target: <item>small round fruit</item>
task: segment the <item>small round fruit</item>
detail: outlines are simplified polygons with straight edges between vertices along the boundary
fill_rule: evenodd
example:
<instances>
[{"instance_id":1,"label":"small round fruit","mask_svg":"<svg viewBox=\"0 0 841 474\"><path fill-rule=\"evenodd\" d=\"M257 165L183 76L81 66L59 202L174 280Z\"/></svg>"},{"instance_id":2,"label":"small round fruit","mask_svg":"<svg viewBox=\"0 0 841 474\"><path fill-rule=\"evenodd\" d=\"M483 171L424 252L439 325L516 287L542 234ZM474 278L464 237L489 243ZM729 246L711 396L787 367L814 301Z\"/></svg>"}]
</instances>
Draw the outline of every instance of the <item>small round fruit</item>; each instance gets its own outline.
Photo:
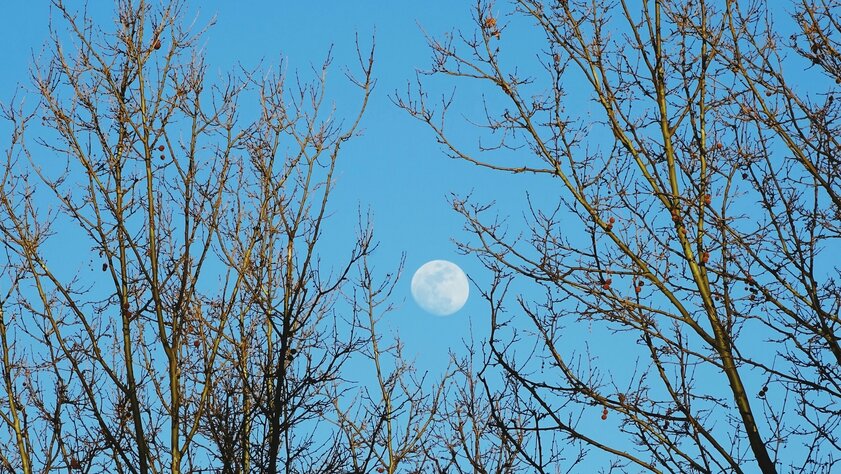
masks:
<instances>
[{"instance_id":1,"label":"small round fruit","mask_svg":"<svg viewBox=\"0 0 841 474\"><path fill-rule=\"evenodd\" d=\"M153 43L152 45L155 50L159 50L162 46L162 45L161 41L157 38L153 41Z\"/></svg>"},{"instance_id":2,"label":"small round fruit","mask_svg":"<svg viewBox=\"0 0 841 474\"><path fill-rule=\"evenodd\" d=\"M163 145L159 145L158 148L159 151L163 151L165 150L165 146Z\"/></svg>"}]
</instances>

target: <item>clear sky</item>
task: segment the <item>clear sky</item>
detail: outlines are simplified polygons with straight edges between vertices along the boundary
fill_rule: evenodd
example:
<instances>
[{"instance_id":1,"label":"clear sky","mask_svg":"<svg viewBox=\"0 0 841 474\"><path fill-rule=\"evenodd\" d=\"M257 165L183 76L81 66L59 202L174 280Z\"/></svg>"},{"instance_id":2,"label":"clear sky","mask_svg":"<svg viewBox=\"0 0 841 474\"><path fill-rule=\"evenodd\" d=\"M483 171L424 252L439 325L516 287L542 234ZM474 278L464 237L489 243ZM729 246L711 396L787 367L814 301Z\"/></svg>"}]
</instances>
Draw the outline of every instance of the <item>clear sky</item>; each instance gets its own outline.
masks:
<instances>
[{"instance_id":1,"label":"clear sky","mask_svg":"<svg viewBox=\"0 0 841 474\"><path fill-rule=\"evenodd\" d=\"M392 271L405 251L406 268L395 297L399 308L386 320L385 327L397 330L406 344L406 354L416 354L418 365L435 370L447 363L449 348L459 348L471 325L480 335L487 331L486 310L474 287L465 308L450 317L438 317L425 313L412 302L409 285L413 271L428 260L445 259L459 264L471 278L487 281L487 275L475 259L457 254L452 240L465 236L462 218L451 209L447 197L450 193L492 196L506 209L519 214L524 195L507 176L497 176L446 156L427 128L391 102L395 92L404 93L418 70L429 68L431 57L424 35L438 36L457 27L472 29L471 14L472 2L430 1L423 2L326 0L317 2L283 1L238 2L210 1L190 4L198 29L215 17L215 25L203 36L210 75L226 73L237 67L276 66L282 58L290 74L299 71L305 79L331 49L335 57L327 85L329 95L349 114L356 105L357 95L344 76L344 65L353 66L356 59L354 41L358 33L363 49L376 40L375 73L377 83L362 125L364 133L346 147L339 164L339 182L332 202L334 233L328 234L324 242L341 250L347 249L355 231L358 207L372 212L376 237L382 243L373 262L381 273ZM0 73L0 101L8 102L17 84L28 85L30 64L37 59L49 35L50 2L12 2L4 5L0 21L0 41L5 45ZM110 2L94 1L88 7L93 17L110 21ZM37 95L19 91L17 99L30 95L29 103L35 104Z\"/></svg>"},{"instance_id":2,"label":"clear sky","mask_svg":"<svg viewBox=\"0 0 841 474\"><path fill-rule=\"evenodd\" d=\"M228 73L240 64L251 69L262 62L268 70L283 60L290 76L299 71L306 80L332 47L334 59L327 85L328 93L337 103L339 115L355 113L357 94L344 76L345 64L352 68L356 59L355 41L357 34L363 49L376 42L374 74L377 83L361 127L364 133L346 146L338 164L339 183L332 198L330 231L325 234L326 253L347 251L355 238L358 210L370 210L379 247L373 262L380 275L394 270L405 252L406 267L394 299L398 308L384 320L381 329L398 332L405 343L404 353L437 377L449 361L449 350L460 351L471 331L480 340L488 333L488 311L475 286L464 309L446 318L425 313L412 301L409 285L413 271L429 260L444 259L457 263L473 279L485 285L491 276L474 257L459 255L453 240L468 240L462 216L452 210L448 198L451 192L462 196L472 193L481 201L494 199L499 216L511 216L514 235L525 211L525 191L530 191L545 203L556 203L557 184L533 177L490 172L448 157L426 126L393 104L394 94L404 94L418 71L429 68L432 56L424 35L436 37L458 28L471 32L475 26L471 17L476 1L430 0L426 1L378 0L262 1L207 1L190 3L197 30L215 18L215 23L203 37L210 75ZM48 38L49 2L7 2L0 16L0 41L4 45L0 84L0 101L8 102L17 84L29 84L28 68ZM440 92L457 87L461 108L452 113L455 140L476 141L462 117L482 110L481 94L462 81L439 82L433 77L429 84L441 86ZM528 32L512 29L506 33L506 49L525 65L539 53L540 44ZM570 330L573 343L611 344L611 333L594 331L582 323ZM97 18L110 18L111 2L91 0L89 7ZM618 350L602 361L630 364ZM586 114L588 96L582 96L579 106ZM0 124L0 133L5 133L7 124Z\"/></svg>"},{"instance_id":3,"label":"clear sky","mask_svg":"<svg viewBox=\"0 0 841 474\"><path fill-rule=\"evenodd\" d=\"M490 172L448 157L426 126L393 104L394 94L404 94L418 71L430 68L432 55L424 35L438 38L457 29L472 33L476 25L471 17L476 2L440 0L423 1L327 0L308 2L284 0L247 2L209 1L190 3L186 22L195 17L195 30L215 21L203 38L210 78L236 69L240 65L252 69L262 63L267 70L284 61L289 76L299 72L306 80L331 49L335 58L327 84L328 95L337 102L339 115L355 113L358 95L344 76L344 67L353 67L356 60L355 42L357 34L363 49L376 42L375 68L376 86L362 124L363 134L346 145L338 166L339 182L332 199L331 232L326 235L325 244L340 253L349 248L355 233L358 209L371 209L379 249L373 261L379 274L393 271L405 251L406 268L394 300L399 308L384 321L384 330L396 330L405 342L407 355L416 355L419 367L436 371L447 365L449 349L459 349L471 330L479 338L487 334L487 308L474 285L465 308L450 317L428 315L412 301L409 285L413 271L429 260L442 259L456 262L477 282L488 283L490 276L474 257L458 255L453 240L468 240L463 218L451 209L447 196L472 194L480 200L494 200L500 216L511 218L513 233L525 210L525 191L529 191L545 204L556 202L557 183L523 175ZM50 2L8 2L0 16L0 40L4 46L4 66L0 72L0 101L8 102L17 84L28 85L30 64L37 60L49 34ZM449 121L458 141L475 144L475 131L461 119L481 111L483 96L463 81L441 82L434 78L424 78L426 84L442 86L436 92L456 91L459 108ZM542 43L528 31L507 29L504 46L512 61L525 62L535 58ZM98 20L111 22L111 3L98 1L89 3L89 13ZM584 112L593 105L583 93L580 106ZM590 328L576 327L577 336L589 335ZM521 160L525 158L512 153L502 159ZM28 94L20 91L18 100Z\"/></svg>"}]
</instances>

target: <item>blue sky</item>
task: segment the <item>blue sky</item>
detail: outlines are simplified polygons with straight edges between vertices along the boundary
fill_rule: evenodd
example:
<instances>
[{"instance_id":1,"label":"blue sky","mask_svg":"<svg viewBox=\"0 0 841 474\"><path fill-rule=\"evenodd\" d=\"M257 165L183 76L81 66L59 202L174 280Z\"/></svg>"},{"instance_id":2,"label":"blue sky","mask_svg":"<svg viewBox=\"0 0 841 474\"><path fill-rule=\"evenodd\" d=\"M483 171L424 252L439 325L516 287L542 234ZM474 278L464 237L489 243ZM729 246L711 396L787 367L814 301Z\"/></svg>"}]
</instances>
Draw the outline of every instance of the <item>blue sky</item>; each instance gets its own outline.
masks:
<instances>
[{"instance_id":1,"label":"blue sky","mask_svg":"<svg viewBox=\"0 0 841 474\"><path fill-rule=\"evenodd\" d=\"M447 198L450 193L484 195L492 189L494 198L516 212L523 195L506 176L498 176L447 157L424 124L417 121L392 103L393 94L405 92L408 82L414 82L416 71L429 67L431 56L424 34L438 36L459 26L472 29L470 1L457 5L449 1L436 0L427 2L345 1L298 2L289 1L248 3L212 1L189 5L198 29L215 17L215 23L203 38L210 76L222 75L239 66L272 68L284 60L287 72L307 78L332 48L334 59L327 85L329 95L337 102L339 114L354 112L357 96L344 75L344 67L356 64L355 40L357 34L363 49L376 40L375 73L377 83L362 125L363 135L350 142L340 160L338 186L332 200L334 234L329 234L325 242L342 252L351 243L335 236L355 232L358 208L371 210L379 249L373 261L380 273L393 271L405 251L406 269L395 295L398 309L385 320L386 329L398 331L406 344L406 355L417 355L418 366L436 371L446 364L450 348L459 348L471 328L485 334L486 308L473 287L467 306L451 317L437 317L424 313L411 299L409 284L413 271L428 260L445 259L458 263L472 278L487 282L485 271L473 258L457 254L452 240L464 237L462 218L451 209ZM48 37L49 2L15 2L4 6L4 15L0 16L0 41L5 45L3 69L0 73L0 100L7 104L17 84L28 85L30 64L37 59ZM111 13L109 2L92 2L89 6L92 16L109 22ZM16 97L34 105L37 96L22 90Z\"/></svg>"},{"instance_id":2,"label":"blue sky","mask_svg":"<svg viewBox=\"0 0 841 474\"><path fill-rule=\"evenodd\" d=\"M370 210L379 247L373 262L379 274L393 271L405 251L406 267L394 299L398 307L379 327L399 333L405 344L405 355L416 358L417 366L436 375L447 365L450 350L460 351L471 330L479 340L488 332L488 311L475 286L464 309L448 318L425 314L411 299L409 284L413 271L429 260L444 259L457 263L479 284L488 283L490 276L474 257L458 255L453 240L467 240L463 218L451 209L447 196L473 193L480 201L494 199L500 216L511 216L515 231L524 211L526 189L551 208L558 184L532 177L494 173L448 158L427 127L393 104L392 98L413 83L418 70L428 68L432 57L424 35L437 37L458 27L471 32L474 2L436 0L421 2L360 0L287 1L238 2L211 1L190 3L198 30L215 17L215 23L203 38L210 75L223 75L239 66L273 68L282 59L290 77L297 71L306 79L331 49L335 58L327 84L329 96L337 102L339 115L354 113L358 97L344 76L343 68L356 62L355 40L357 35L363 48L376 41L375 74L377 84L362 124L364 134L347 144L338 166L339 182L332 199L330 229L326 236L326 252L340 254L350 247L357 225L357 210ZM0 74L0 101L7 102L18 83L28 83L28 68L48 37L49 1L35 3L16 2L5 5L0 20L0 40L4 46L4 66ZM471 144L476 139L462 117L481 111L481 91L470 89L465 81L442 82L433 77L428 82L437 93L458 88L459 108L451 117L455 138ZM536 41L525 32L513 29L506 32L507 59L528 65L534 58ZM581 323L569 329L571 344L612 344L611 332ZM635 362L618 350L602 354L617 372ZM91 2L95 17L110 18L110 2ZM583 93L577 106L585 113L592 105ZM500 159L526 159L512 153ZM0 133L4 133L6 124L0 124ZM20 92L18 101L28 93Z\"/></svg>"},{"instance_id":3,"label":"blue sky","mask_svg":"<svg viewBox=\"0 0 841 474\"><path fill-rule=\"evenodd\" d=\"M379 331L399 335L405 345L403 353L422 371L429 371L431 382L442 376L453 353L464 354L464 341L486 339L489 329L489 311L474 285L467 305L454 315L443 317L427 314L413 302L409 286L413 272L428 260L443 259L458 263L471 278L483 285L490 282L490 273L472 256L458 255L453 240L468 240L463 217L452 210L448 197L453 193L462 196L470 194L479 201L494 201L500 217L510 218L515 233L526 209L526 191L531 192L539 204L551 207L557 202L558 182L539 177L492 172L448 157L427 126L393 104L393 98L415 83L417 71L429 68L432 56L425 35L438 37L459 27L472 35L474 2L430 1L426 2L367 1L293 1L248 3L215 1L202 2L201 10L194 10L197 30L215 17L215 23L204 36L209 76L225 74L241 65L250 69L262 63L267 70L283 60L289 76L298 71L306 80L331 49L335 59L327 83L328 95L337 102L339 115L355 113L358 95L344 76L344 67L356 64L356 35L364 49L376 40L375 67L376 86L362 124L364 134L348 143L338 165L338 185L332 199L332 212L323 250L341 258L350 246L357 227L358 209L370 209L379 248L372 261L380 276L395 269L405 252L406 268L393 298L397 308L380 322ZM28 82L28 67L48 36L49 8L44 4L24 7L22 3L7 8L7 14L0 19L0 33L3 43L16 45L6 53L6 66L0 74L0 100L7 101L16 84ZM476 141L475 129L463 118L482 114L482 99L492 100L465 82L426 77L423 82L432 88L432 98L456 89L458 107L449 120L455 139L472 146ZM524 30L506 30L506 47L512 61L527 62L535 58L534 39ZM610 341L611 333L587 323L566 328L571 346L581 349L591 343L598 345ZM620 351L602 355L598 363L634 363ZM91 14L110 22L110 10L95 2ZM530 158L511 153L493 158L521 162ZM526 284L513 286L514 291L536 291ZM585 109L593 106L583 94L580 106ZM593 408L595 421L601 409Z\"/></svg>"},{"instance_id":4,"label":"blue sky","mask_svg":"<svg viewBox=\"0 0 841 474\"><path fill-rule=\"evenodd\" d=\"M472 35L474 2L426 1L319 1L239 2L211 1L190 4L186 23L195 18L195 31L216 20L202 39L210 77L223 75L239 67L271 69L283 61L289 76L300 73L305 80L332 49L334 59L327 85L329 97L336 101L339 115L355 113L358 95L344 76L344 68L356 64L356 35L364 49L376 40L375 75L377 83L362 124L363 134L346 145L338 167L339 182L332 199L331 231L325 240L327 252L336 251L339 256L348 249L357 226L357 210L370 210L380 248L372 261L380 274L393 271L405 251L406 267L394 299L399 307L380 326L400 334L406 345L406 355L416 355L419 367L437 372L447 364L449 349L459 350L472 331L479 339L487 333L487 308L474 287L465 308L450 317L437 317L424 312L412 301L409 286L413 271L429 260L444 259L458 263L473 280L486 284L491 276L474 257L458 255L453 240L467 240L463 218L451 209L447 196L471 194L480 201L494 199L499 216L510 217L514 230L525 209L525 192L530 190L540 203L554 203L558 183L533 177L490 172L448 157L427 127L393 104L394 94L404 94L419 70L429 69L432 56L424 35L438 38L459 28ZM49 2L7 4L0 19L0 41L6 46L0 80L0 100L7 103L17 84L28 85L30 64L36 60L49 34ZM481 112L483 96L465 81L449 81L426 77L423 81L437 93L450 93L455 86L459 107L449 120L456 140L475 145L475 130L462 119ZM508 60L526 65L537 56L535 34L509 27L504 41ZM99 20L112 22L109 2L91 2L90 13ZM568 329L578 338L590 339L591 328L580 326ZM584 93L578 105L585 114L593 104ZM510 153L495 158L519 161L529 158ZM504 11L494 9L504 22ZM27 96L26 91L18 93L18 100ZM28 103L36 103L34 94Z\"/></svg>"}]
</instances>

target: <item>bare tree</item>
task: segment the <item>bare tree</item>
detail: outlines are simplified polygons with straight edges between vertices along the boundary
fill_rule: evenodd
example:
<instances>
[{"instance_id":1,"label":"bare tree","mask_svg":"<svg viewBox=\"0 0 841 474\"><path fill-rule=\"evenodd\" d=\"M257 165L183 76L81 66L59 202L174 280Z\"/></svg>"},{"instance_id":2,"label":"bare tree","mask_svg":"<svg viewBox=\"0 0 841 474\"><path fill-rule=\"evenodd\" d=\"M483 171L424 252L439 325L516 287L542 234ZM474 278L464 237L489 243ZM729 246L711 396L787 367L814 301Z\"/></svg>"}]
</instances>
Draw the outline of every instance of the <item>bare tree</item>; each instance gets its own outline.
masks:
<instances>
[{"instance_id":1,"label":"bare tree","mask_svg":"<svg viewBox=\"0 0 841 474\"><path fill-rule=\"evenodd\" d=\"M3 237L3 294L0 312L3 388L0 398L0 440L0 464L6 472L82 471L87 472L332 472L347 456L337 429L312 429L334 405L327 391L337 381L342 363L368 339L346 330L334 312L351 267L370 250L365 237L347 242L347 260L321 262L320 252L334 172L343 144L355 136L372 87L372 55L359 55L359 75L348 75L359 90L360 105L345 124L329 104L324 87L329 58L313 82L286 86L282 72L258 80L254 74L228 75L212 86L198 42L201 35L181 27L186 5L172 1L158 8L141 0L118 2L114 26L106 28L55 0L50 56L33 70L33 83L41 104L30 114L14 103L2 109L13 129L2 172L0 231ZM249 122L240 101L259 103L255 119Z\"/></svg>"},{"instance_id":2,"label":"bare tree","mask_svg":"<svg viewBox=\"0 0 841 474\"><path fill-rule=\"evenodd\" d=\"M427 472L444 473L465 473L508 474L519 472L530 472L529 466L521 452L528 434L525 428L534 419L503 419L498 416L506 411L501 405L510 401L500 397L486 397L490 378L481 372L484 360L478 352L477 341L471 340L466 345L466 354L452 353L455 373L448 387L446 402L442 405L439 416L433 428L434 432L426 447ZM490 382L506 386L514 382L512 378L507 380Z\"/></svg>"},{"instance_id":3,"label":"bare tree","mask_svg":"<svg viewBox=\"0 0 841 474\"><path fill-rule=\"evenodd\" d=\"M342 461L339 438L319 439L326 431L315 428L332 408L334 399L326 394L340 375L343 363L364 344L364 338L335 316L335 306L354 264L369 252L370 235L361 233L346 262L338 265L322 263L319 256L330 193L334 184L333 176L341 146L355 135L371 89L373 56L359 57L362 77L354 83L361 89L362 102L357 116L344 129L326 107L324 82L330 59L324 63L318 83L297 88L288 99L282 74L259 83L260 117L243 140L243 148L249 158L231 185L231 214L220 226L219 249L229 271L224 280L242 286L238 296L225 302L237 316L228 338L236 343L228 356L236 370L232 372L241 400L238 409L245 414L236 430L243 433L233 451L242 455L241 467L247 471L251 465L265 472L274 472L281 465L284 472L335 472ZM304 423L311 435L303 436L295 428Z\"/></svg>"},{"instance_id":4,"label":"bare tree","mask_svg":"<svg viewBox=\"0 0 841 474\"><path fill-rule=\"evenodd\" d=\"M424 453L432 442L432 431L438 419L439 411L445 402L444 396L450 375L445 369L437 381L432 380L435 376L428 373L419 374L415 367L404 357L403 344L398 335L383 336L378 330L378 324L395 310L393 294L403 270L402 259L397 269L379 279L368 259L364 256L359 264L353 293L349 297L352 303L354 326L366 335L366 345L358 354L363 361L372 367L374 381L367 383L361 379L358 389L336 398L337 422L349 444L350 454L347 473L377 473L424 472ZM370 228L367 233L370 239Z\"/></svg>"},{"instance_id":5,"label":"bare tree","mask_svg":"<svg viewBox=\"0 0 841 474\"><path fill-rule=\"evenodd\" d=\"M522 235L494 215L494 206L466 197L452 199L475 238L461 244L463 250L477 255L497 277L486 291L491 314L488 367L479 373L482 381L496 374L511 383L487 383L485 397L499 402L490 405L533 472L556 472L582 463L610 470L640 469L655 472L832 472L838 465L841 386L839 328L838 252L841 169L838 165L839 85L839 3L831 0L778 3L739 1L515 1L502 6L480 0L474 10L476 30L429 41L436 57L431 74L459 78L486 97L477 146L466 146L450 128L447 112L458 104L459 94L449 95L435 107L426 81L396 102L431 128L453 157L533 182ZM543 39L530 56L507 46L520 35ZM589 330L610 344L575 344L570 339ZM521 422L528 422L526 439L518 439Z\"/></svg>"}]
</instances>

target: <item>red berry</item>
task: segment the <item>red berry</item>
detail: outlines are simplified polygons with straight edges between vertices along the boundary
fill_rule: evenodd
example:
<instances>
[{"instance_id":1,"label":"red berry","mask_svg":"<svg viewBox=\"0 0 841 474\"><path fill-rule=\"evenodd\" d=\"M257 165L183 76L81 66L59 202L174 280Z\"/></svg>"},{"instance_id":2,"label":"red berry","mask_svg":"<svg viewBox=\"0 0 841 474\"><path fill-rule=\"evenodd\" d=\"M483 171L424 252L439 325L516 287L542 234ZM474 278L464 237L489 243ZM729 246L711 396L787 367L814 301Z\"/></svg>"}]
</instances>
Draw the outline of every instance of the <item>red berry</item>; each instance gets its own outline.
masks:
<instances>
[{"instance_id":1,"label":"red berry","mask_svg":"<svg viewBox=\"0 0 841 474\"><path fill-rule=\"evenodd\" d=\"M162 45L160 40L157 37L153 42L153 44L152 45L155 50L159 50L160 49Z\"/></svg>"},{"instance_id":2,"label":"red berry","mask_svg":"<svg viewBox=\"0 0 841 474\"><path fill-rule=\"evenodd\" d=\"M158 148L159 151L163 151L165 150L165 146L164 145L160 145Z\"/></svg>"},{"instance_id":3,"label":"red berry","mask_svg":"<svg viewBox=\"0 0 841 474\"><path fill-rule=\"evenodd\" d=\"M614 224L616 220L614 217L610 217L609 219L609 223L612 224Z\"/></svg>"},{"instance_id":4,"label":"red berry","mask_svg":"<svg viewBox=\"0 0 841 474\"><path fill-rule=\"evenodd\" d=\"M605 413L603 414L602 414L601 418L602 420L606 420L607 418L607 414Z\"/></svg>"}]
</instances>

